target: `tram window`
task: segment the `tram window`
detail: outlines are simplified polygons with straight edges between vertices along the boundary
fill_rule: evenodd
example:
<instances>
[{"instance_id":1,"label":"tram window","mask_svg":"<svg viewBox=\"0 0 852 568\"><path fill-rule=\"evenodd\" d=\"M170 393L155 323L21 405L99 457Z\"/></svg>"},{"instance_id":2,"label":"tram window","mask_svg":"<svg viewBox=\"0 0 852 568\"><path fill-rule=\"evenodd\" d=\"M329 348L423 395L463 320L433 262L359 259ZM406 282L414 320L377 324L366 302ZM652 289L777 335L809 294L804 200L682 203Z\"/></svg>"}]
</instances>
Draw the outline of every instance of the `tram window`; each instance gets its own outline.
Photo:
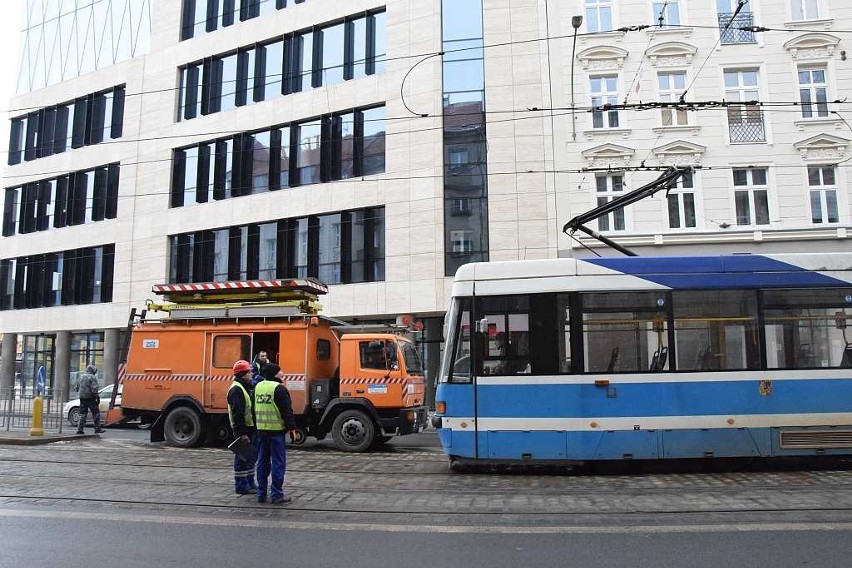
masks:
<instances>
[{"instance_id":1,"label":"tram window","mask_svg":"<svg viewBox=\"0 0 852 568\"><path fill-rule=\"evenodd\" d=\"M570 297L568 293L558 295L557 300L557 321L559 337L558 339L559 361L559 373L566 374L572 372L571 348L570 319Z\"/></svg>"},{"instance_id":2,"label":"tram window","mask_svg":"<svg viewBox=\"0 0 852 568\"><path fill-rule=\"evenodd\" d=\"M774 369L843 367L849 365L848 357L852 350L852 302L846 300L852 297L852 289L812 289L808 290L770 290L764 292L763 298L767 361L767 368Z\"/></svg>"},{"instance_id":3,"label":"tram window","mask_svg":"<svg viewBox=\"0 0 852 568\"><path fill-rule=\"evenodd\" d=\"M530 305L528 296L502 296L484 298L480 300L478 313L480 313L487 323L487 330L479 330L483 332L480 337L483 342L481 375L506 375L529 374L531 370L529 354L529 315Z\"/></svg>"},{"instance_id":4,"label":"tram window","mask_svg":"<svg viewBox=\"0 0 852 568\"><path fill-rule=\"evenodd\" d=\"M673 292L674 326L678 371L687 371L756 369L760 367L760 354L757 309L757 293L753 290L703 290Z\"/></svg>"},{"instance_id":5,"label":"tram window","mask_svg":"<svg viewBox=\"0 0 852 568\"><path fill-rule=\"evenodd\" d=\"M618 293L583 294L582 298L583 314L583 340L585 356L585 371L591 373L660 372L668 367L668 346L667 297L665 292L631 292Z\"/></svg>"},{"instance_id":6,"label":"tram window","mask_svg":"<svg viewBox=\"0 0 852 568\"><path fill-rule=\"evenodd\" d=\"M448 324L448 339L452 347L448 347L448 358L444 365L448 368L447 377L448 382L469 383L472 379L472 363L471 359L474 331L471 326L470 300L465 298L460 300L452 307L450 313L453 318Z\"/></svg>"}]
</instances>

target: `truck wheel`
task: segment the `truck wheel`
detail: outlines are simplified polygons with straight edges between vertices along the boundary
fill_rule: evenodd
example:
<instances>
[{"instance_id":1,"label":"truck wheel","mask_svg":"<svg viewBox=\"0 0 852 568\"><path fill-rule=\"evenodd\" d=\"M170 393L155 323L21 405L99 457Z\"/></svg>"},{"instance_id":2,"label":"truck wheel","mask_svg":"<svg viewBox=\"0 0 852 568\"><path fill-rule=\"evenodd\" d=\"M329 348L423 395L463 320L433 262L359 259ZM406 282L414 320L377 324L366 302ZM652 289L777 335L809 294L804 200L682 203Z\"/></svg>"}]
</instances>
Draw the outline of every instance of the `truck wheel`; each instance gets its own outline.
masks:
<instances>
[{"instance_id":1,"label":"truck wheel","mask_svg":"<svg viewBox=\"0 0 852 568\"><path fill-rule=\"evenodd\" d=\"M336 446L343 451L354 452L364 452L372 446L375 436L375 426L373 422L364 412L354 409L344 411L335 418L332 429L333 438Z\"/></svg>"},{"instance_id":2,"label":"truck wheel","mask_svg":"<svg viewBox=\"0 0 852 568\"><path fill-rule=\"evenodd\" d=\"M183 448L195 447L201 441L203 432L200 417L196 411L187 407L178 407L171 410L164 421L164 435L166 442L170 445Z\"/></svg>"}]
</instances>

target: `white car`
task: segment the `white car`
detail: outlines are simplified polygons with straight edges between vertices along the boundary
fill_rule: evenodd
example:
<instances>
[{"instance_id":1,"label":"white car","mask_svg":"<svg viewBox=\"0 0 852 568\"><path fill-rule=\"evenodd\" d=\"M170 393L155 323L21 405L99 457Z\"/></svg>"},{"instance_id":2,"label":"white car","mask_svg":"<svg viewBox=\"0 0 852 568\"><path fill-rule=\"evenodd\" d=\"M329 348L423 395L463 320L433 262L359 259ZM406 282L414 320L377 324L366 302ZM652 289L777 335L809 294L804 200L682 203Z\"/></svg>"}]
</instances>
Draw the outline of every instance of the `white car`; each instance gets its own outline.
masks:
<instances>
[{"instance_id":1,"label":"white car","mask_svg":"<svg viewBox=\"0 0 852 568\"><path fill-rule=\"evenodd\" d=\"M79 421L80 399L78 398L65 403L63 407L63 414L67 417L68 421L72 426L76 427ZM99 390L100 403L99 408L101 412L101 419L105 419L105 414L109 407L113 391L113 385L109 385ZM116 406L120 406L123 387L123 385L119 385L119 389L116 398ZM89 412L87 418L87 424L94 420Z\"/></svg>"}]
</instances>

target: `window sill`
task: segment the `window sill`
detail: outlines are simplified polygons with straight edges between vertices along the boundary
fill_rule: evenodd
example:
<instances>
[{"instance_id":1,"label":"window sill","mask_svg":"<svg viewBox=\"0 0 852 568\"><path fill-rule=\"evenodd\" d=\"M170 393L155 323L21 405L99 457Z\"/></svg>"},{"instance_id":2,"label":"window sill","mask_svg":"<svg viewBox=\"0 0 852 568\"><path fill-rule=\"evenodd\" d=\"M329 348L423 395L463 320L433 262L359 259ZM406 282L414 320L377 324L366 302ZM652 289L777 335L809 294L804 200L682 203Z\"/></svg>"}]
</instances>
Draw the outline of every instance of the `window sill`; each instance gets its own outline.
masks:
<instances>
[{"instance_id":1,"label":"window sill","mask_svg":"<svg viewBox=\"0 0 852 568\"><path fill-rule=\"evenodd\" d=\"M592 129L584 130L583 133L587 139L591 140L598 136L611 135L619 135L623 138L628 138L632 132L632 129L626 128L602 128L598 129Z\"/></svg>"},{"instance_id":2,"label":"window sill","mask_svg":"<svg viewBox=\"0 0 852 568\"><path fill-rule=\"evenodd\" d=\"M820 117L821 118L802 119L794 121L793 123L799 131L804 131L807 126L815 126L823 128L830 126L832 126L836 129L842 129L843 125L844 125L842 120L838 118Z\"/></svg>"},{"instance_id":3,"label":"window sill","mask_svg":"<svg viewBox=\"0 0 852 568\"><path fill-rule=\"evenodd\" d=\"M588 43L589 40L594 39L602 39L613 40L617 42L621 42L626 33L622 31L612 30L614 31L598 32L588 32L584 35L580 36L579 41L581 45Z\"/></svg>"},{"instance_id":4,"label":"window sill","mask_svg":"<svg viewBox=\"0 0 852 568\"><path fill-rule=\"evenodd\" d=\"M695 28L685 26L667 27L660 28L660 27L653 26L645 30L646 35L651 39L652 39L658 35L664 38L669 37L682 37L687 38L691 36Z\"/></svg>"},{"instance_id":5,"label":"window sill","mask_svg":"<svg viewBox=\"0 0 852 568\"><path fill-rule=\"evenodd\" d=\"M660 126L652 128L652 131L657 134L672 133L688 133L694 136L700 131L701 127L697 125L672 125L670 126Z\"/></svg>"},{"instance_id":6,"label":"window sill","mask_svg":"<svg viewBox=\"0 0 852 568\"><path fill-rule=\"evenodd\" d=\"M784 27L788 29L815 28L821 27L827 30L832 29L834 22L834 18L822 18L820 19L800 20L796 20L784 22Z\"/></svg>"}]
</instances>

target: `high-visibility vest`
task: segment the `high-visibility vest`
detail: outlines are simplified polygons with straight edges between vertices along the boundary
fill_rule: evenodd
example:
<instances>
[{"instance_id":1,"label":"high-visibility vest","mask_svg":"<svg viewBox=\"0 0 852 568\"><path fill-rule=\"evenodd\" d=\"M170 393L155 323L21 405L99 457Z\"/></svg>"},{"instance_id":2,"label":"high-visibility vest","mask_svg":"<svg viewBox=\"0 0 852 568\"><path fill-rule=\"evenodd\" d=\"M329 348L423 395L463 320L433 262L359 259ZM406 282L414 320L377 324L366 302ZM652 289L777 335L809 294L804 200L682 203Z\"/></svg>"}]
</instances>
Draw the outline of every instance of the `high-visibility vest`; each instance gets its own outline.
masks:
<instances>
[{"instance_id":1,"label":"high-visibility vest","mask_svg":"<svg viewBox=\"0 0 852 568\"><path fill-rule=\"evenodd\" d=\"M239 381L235 380L232 383L230 388L234 388L236 385L242 391L245 401L245 416L244 420L247 427L254 427L254 420L252 412L252 399L245 387ZM234 427L234 420L233 411L230 405L228 405L228 413L231 426Z\"/></svg>"},{"instance_id":2,"label":"high-visibility vest","mask_svg":"<svg viewBox=\"0 0 852 568\"><path fill-rule=\"evenodd\" d=\"M254 404L256 421L258 430L271 431L283 431L285 428L285 422L274 400L274 393L279 383L268 380L264 380L256 384L254 395Z\"/></svg>"}]
</instances>

